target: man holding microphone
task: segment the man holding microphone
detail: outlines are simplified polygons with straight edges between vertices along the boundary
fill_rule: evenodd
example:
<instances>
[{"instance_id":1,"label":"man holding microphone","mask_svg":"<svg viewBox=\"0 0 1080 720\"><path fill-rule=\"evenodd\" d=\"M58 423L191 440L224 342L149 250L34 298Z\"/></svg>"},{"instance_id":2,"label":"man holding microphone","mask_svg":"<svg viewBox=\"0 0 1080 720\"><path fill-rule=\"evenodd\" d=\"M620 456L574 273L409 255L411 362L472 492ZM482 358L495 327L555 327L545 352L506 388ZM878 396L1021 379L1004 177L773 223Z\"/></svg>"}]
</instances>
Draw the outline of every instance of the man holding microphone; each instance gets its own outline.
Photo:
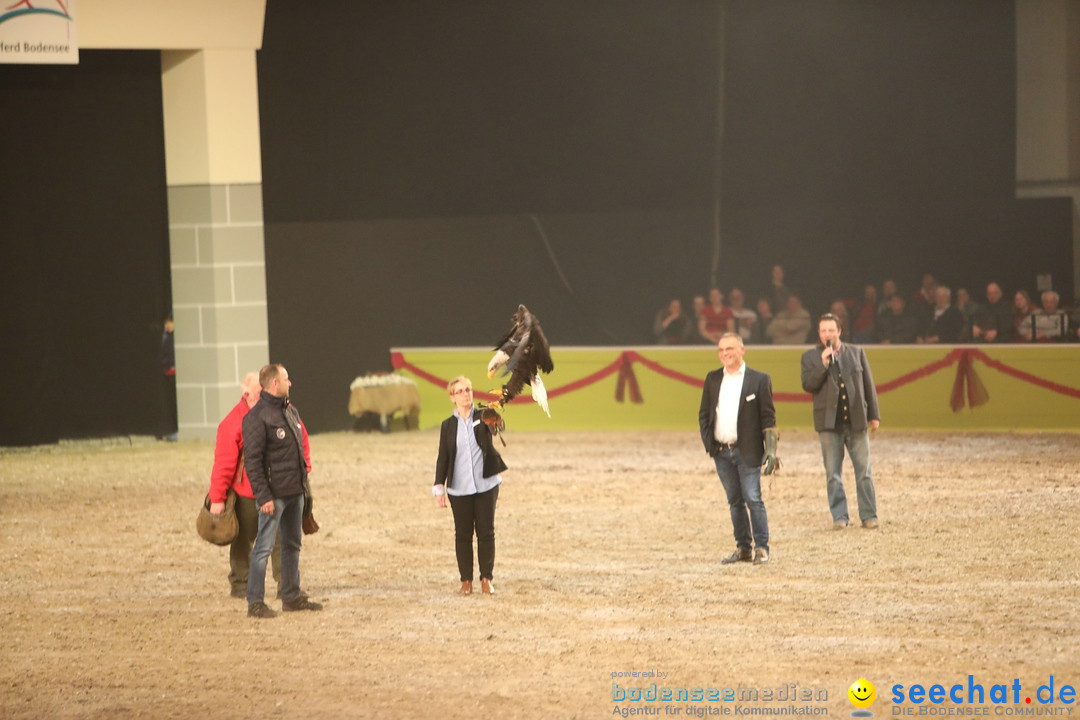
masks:
<instances>
[{"instance_id":1,"label":"man holding microphone","mask_svg":"<svg viewBox=\"0 0 1080 720\"><path fill-rule=\"evenodd\" d=\"M871 473L869 432L876 431L880 422L878 399L868 360L862 348L841 342L842 323L834 314L824 314L818 320L819 345L803 353L801 360L801 383L804 390L813 395L813 414L815 429L818 433L827 477L827 493L834 529L841 530L849 525L847 501L841 477L845 446L850 455L855 474L859 515L863 529L876 529L878 525L875 493Z\"/></svg>"}]
</instances>

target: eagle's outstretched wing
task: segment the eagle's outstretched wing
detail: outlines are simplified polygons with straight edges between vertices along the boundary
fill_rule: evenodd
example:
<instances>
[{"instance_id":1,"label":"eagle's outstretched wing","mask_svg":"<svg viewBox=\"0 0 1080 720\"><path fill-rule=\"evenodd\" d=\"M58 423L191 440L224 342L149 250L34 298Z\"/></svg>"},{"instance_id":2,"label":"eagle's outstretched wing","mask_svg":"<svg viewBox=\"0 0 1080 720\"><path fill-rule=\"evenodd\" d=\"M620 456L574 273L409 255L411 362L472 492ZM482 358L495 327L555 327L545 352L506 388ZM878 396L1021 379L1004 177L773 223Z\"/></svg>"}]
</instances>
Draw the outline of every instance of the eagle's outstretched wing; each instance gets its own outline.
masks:
<instances>
[{"instance_id":1,"label":"eagle's outstretched wing","mask_svg":"<svg viewBox=\"0 0 1080 720\"><path fill-rule=\"evenodd\" d=\"M500 408L518 395L527 383L533 388L533 396L550 418L546 391L539 377L539 372L550 373L554 367L548 343L538 320L524 305L520 305L512 320L513 326L498 342L495 347L496 352L487 366L489 379L502 367L502 374L511 376L503 386L500 398L495 404Z\"/></svg>"}]
</instances>

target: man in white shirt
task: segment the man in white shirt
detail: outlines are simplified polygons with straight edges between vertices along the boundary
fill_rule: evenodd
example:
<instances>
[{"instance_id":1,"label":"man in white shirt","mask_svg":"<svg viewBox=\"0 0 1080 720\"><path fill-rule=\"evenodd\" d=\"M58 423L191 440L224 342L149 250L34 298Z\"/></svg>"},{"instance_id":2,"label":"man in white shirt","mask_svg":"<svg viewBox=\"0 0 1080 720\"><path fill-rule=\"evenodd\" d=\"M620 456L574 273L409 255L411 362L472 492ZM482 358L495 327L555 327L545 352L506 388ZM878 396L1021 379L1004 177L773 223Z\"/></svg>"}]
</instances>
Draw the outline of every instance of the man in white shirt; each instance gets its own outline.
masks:
<instances>
[{"instance_id":1,"label":"man in white shirt","mask_svg":"<svg viewBox=\"0 0 1080 720\"><path fill-rule=\"evenodd\" d=\"M743 360L745 348L739 333L727 332L718 340L718 354L723 367L709 373L705 380L699 412L699 425L705 450L712 457L727 498L737 548L733 554L723 559L720 563L752 562L758 565L769 562L769 535L767 515L761 495L761 474L770 475L779 464L776 454L778 438L770 375L747 367Z\"/></svg>"}]
</instances>

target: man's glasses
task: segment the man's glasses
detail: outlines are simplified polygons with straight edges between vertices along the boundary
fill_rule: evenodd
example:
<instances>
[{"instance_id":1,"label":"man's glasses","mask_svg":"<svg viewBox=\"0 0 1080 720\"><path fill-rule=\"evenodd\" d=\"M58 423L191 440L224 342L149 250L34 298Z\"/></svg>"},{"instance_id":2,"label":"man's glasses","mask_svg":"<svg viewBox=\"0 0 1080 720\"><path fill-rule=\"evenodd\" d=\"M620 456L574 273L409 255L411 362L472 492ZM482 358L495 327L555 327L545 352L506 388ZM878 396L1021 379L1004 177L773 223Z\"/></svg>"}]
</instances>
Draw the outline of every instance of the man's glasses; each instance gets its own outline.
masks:
<instances>
[{"instance_id":1,"label":"man's glasses","mask_svg":"<svg viewBox=\"0 0 1080 720\"><path fill-rule=\"evenodd\" d=\"M456 390L451 393L453 395L459 395L473 392L472 391L472 388L464 387L465 388L460 388Z\"/></svg>"}]
</instances>

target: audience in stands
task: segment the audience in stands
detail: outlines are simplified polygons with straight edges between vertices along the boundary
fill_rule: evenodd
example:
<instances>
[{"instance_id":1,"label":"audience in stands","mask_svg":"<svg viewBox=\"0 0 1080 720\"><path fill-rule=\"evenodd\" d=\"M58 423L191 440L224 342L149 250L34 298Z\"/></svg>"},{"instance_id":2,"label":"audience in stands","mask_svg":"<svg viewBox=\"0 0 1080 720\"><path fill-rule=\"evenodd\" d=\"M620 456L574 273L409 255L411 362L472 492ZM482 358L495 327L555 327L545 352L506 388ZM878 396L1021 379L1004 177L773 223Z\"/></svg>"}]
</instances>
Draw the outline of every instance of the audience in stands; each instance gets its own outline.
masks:
<instances>
[{"instance_id":1,"label":"audience in stands","mask_svg":"<svg viewBox=\"0 0 1080 720\"><path fill-rule=\"evenodd\" d=\"M812 324L809 312L803 308L800 298L793 294L789 294L785 308L775 314L766 331L766 335L774 345L801 345L807 343Z\"/></svg>"},{"instance_id":2,"label":"audience in stands","mask_svg":"<svg viewBox=\"0 0 1080 720\"><path fill-rule=\"evenodd\" d=\"M891 279L886 279L882 285L882 295L879 301L877 312L878 315L883 315L891 311L890 309L889 300L893 295L897 293L897 286L895 281ZM906 300L905 305L906 308Z\"/></svg>"},{"instance_id":3,"label":"audience in stands","mask_svg":"<svg viewBox=\"0 0 1080 720\"><path fill-rule=\"evenodd\" d=\"M972 339L977 342L1000 343L1007 343L1014 341L1015 329L1013 322L1013 308L1007 301L999 284L995 282L987 284L986 293L986 300L972 327Z\"/></svg>"},{"instance_id":4,"label":"audience in stands","mask_svg":"<svg viewBox=\"0 0 1080 720\"><path fill-rule=\"evenodd\" d=\"M1017 289L1010 301L997 281L986 284L985 302L977 302L965 288L958 289L954 298L949 287L939 284L933 274L923 274L920 287L909 299L891 278L882 283L880 295L875 284L864 285L861 301L850 297L833 301L828 311L841 318L847 341L863 344L895 344L1051 342L1080 341L1080 295L1070 308L1061 308L1059 293L1049 290L1041 294L1042 307L1033 304L1026 289ZM693 296L694 316L683 313L680 299L674 298L653 318L654 341L660 344L680 344L688 342L716 343L723 332L737 332L746 344L802 345L811 342L812 313L802 306L801 299L784 285L784 267L774 265L769 290L757 300L756 311L746 307L746 295L740 287L731 287L730 304L724 304L724 294L718 287L710 290L707 303L702 295ZM785 297L783 305L774 305L777 297ZM927 292L933 301L927 305Z\"/></svg>"},{"instance_id":5,"label":"audience in stands","mask_svg":"<svg viewBox=\"0 0 1080 720\"><path fill-rule=\"evenodd\" d=\"M852 327L852 339L854 343L863 344L874 342L874 328L876 320L878 307L877 290L873 284L869 284L864 287L863 298L855 312Z\"/></svg>"},{"instance_id":6,"label":"audience in stands","mask_svg":"<svg viewBox=\"0 0 1080 720\"><path fill-rule=\"evenodd\" d=\"M918 321L906 311L906 301L900 293L893 293L888 302L888 312L878 317L875 327L876 331L877 342L881 344L906 344L915 343L919 333Z\"/></svg>"},{"instance_id":7,"label":"audience in stands","mask_svg":"<svg viewBox=\"0 0 1080 720\"><path fill-rule=\"evenodd\" d=\"M1014 335L1013 340L1017 341L1017 334L1021 323L1038 309L1034 304L1028 292L1023 289L1018 289L1014 295L1013 312L1013 321Z\"/></svg>"},{"instance_id":8,"label":"audience in stands","mask_svg":"<svg viewBox=\"0 0 1080 720\"><path fill-rule=\"evenodd\" d=\"M735 331L743 338L744 344L752 342L758 318L757 313L745 306L745 295L739 288L733 287L729 295L730 307L735 323Z\"/></svg>"},{"instance_id":9,"label":"audience in stands","mask_svg":"<svg viewBox=\"0 0 1080 720\"><path fill-rule=\"evenodd\" d=\"M674 298L669 301L667 307L658 311L653 324L653 331L654 341L659 344L684 344L688 342L691 336L691 331L695 324L690 319L682 310L681 300Z\"/></svg>"},{"instance_id":10,"label":"audience in stands","mask_svg":"<svg viewBox=\"0 0 1080 720\"><path fill-rule=\"evenodd\" d=\"M936 302L936 295L937 281L932 274L928 273L923 275L919 289L913 295L908 310L916 319L923 328L927 327L933 318L934 307Z\"/></svg>"},{"instance_id":11,"label":"audience in stands","mask_svg":"<svg viewBox=\"0 0 1080 720\"><path fill-rule=\"evenodd\" d=\"M696 328L698 322L700 322L701 314L705 306L705 299L703 295L695 295L692 300L693 318L694 324Z\"/></svg>"},{"instance_id":12,"label":"audience in stands","mask_svg":"<svg viewBox=\"0 0 1080 720\"><path fill-rule=\"evenodd\" d=\"M1021 342L1062 342L1067 336L1067 318L1064 311L1059 308L1060 300L1059 293L1052 291L1044 291L1041 296L1042 307L1026 317L1020 323L1017 329L1017 340Z\"/></svg>"},{"instance_id":13,"label":"audience in stands","mask_svg":"<svg viewBox=\"0 0 1080 720\"><path fill-rule=\"evenodd\" d=\"M830 305L829 312L837 317L842 325L840 326L841 338L842 342L851 342L852 338L851 323L849 319L849 312L847 303L842 300L836 300Z\"/></svg>"},{"instance_id":14,"label":"audience in stands","mask_svg":"<svg viewBox=\"0 0 1080 720\"><path fill-rule=\"evenodd\" d=\"M734 332L734 319L731 309L723 303L723 294L717 287L709 290L709 302L702 310L699 320L698 329L700 338L712 345L716 345L724 332Z\"/></svg>"},{"instance_id":15,"label":"audience in stands","mask_svg":"<svg viewBox=\"0 0 1080 720\"><path fill-rule=\"evenodd\" d=\"M756 344L764 344L772 341L767 335L767 330L774 318L769 298L763 297L758 299L757 304L757 312L758 320L755 326L752 342Z\"/></svg>"},{"instance_id":16,"label":"audience in stands","mask_svg":"<svg viewBox=\"0 0 1080 720\"><path fill-rule=\"evenodd\" d=\"M951 289L942 285L935 287L935 301L930 320L924 327L923 333L915 341L920 344L953 343L959 342L963 322L963 318L959 310L951 304L952 296Z\"/></svg>"},{"instance_id":17,"label":"audience in stands","mask_svg":"<svg viewBox=\"0 0 1080 720\"><path fill-rule=\"evenodd\" d=\"M777 264L772 267L771 271L770 288L768 296L771 306L778 311L783 308L787 307L787 303L791 292L784 283L785 274L784 269L781 265Z\"/></svg>"},{"instance_id":18,"label":"audience in stands","mask_svg":"<svg viewBox=\"0 0 1080 720\"><path fill-rule=\"evenodd\" d=\"M966 288L959 288L956 294L956 307L960 312L963 319L963 323L959 339L960 342L971 342L973 337L972 333L973 326L976 318L981 309L978 303L974 301L969 292Z\"/></svg>"}]
</instances>

